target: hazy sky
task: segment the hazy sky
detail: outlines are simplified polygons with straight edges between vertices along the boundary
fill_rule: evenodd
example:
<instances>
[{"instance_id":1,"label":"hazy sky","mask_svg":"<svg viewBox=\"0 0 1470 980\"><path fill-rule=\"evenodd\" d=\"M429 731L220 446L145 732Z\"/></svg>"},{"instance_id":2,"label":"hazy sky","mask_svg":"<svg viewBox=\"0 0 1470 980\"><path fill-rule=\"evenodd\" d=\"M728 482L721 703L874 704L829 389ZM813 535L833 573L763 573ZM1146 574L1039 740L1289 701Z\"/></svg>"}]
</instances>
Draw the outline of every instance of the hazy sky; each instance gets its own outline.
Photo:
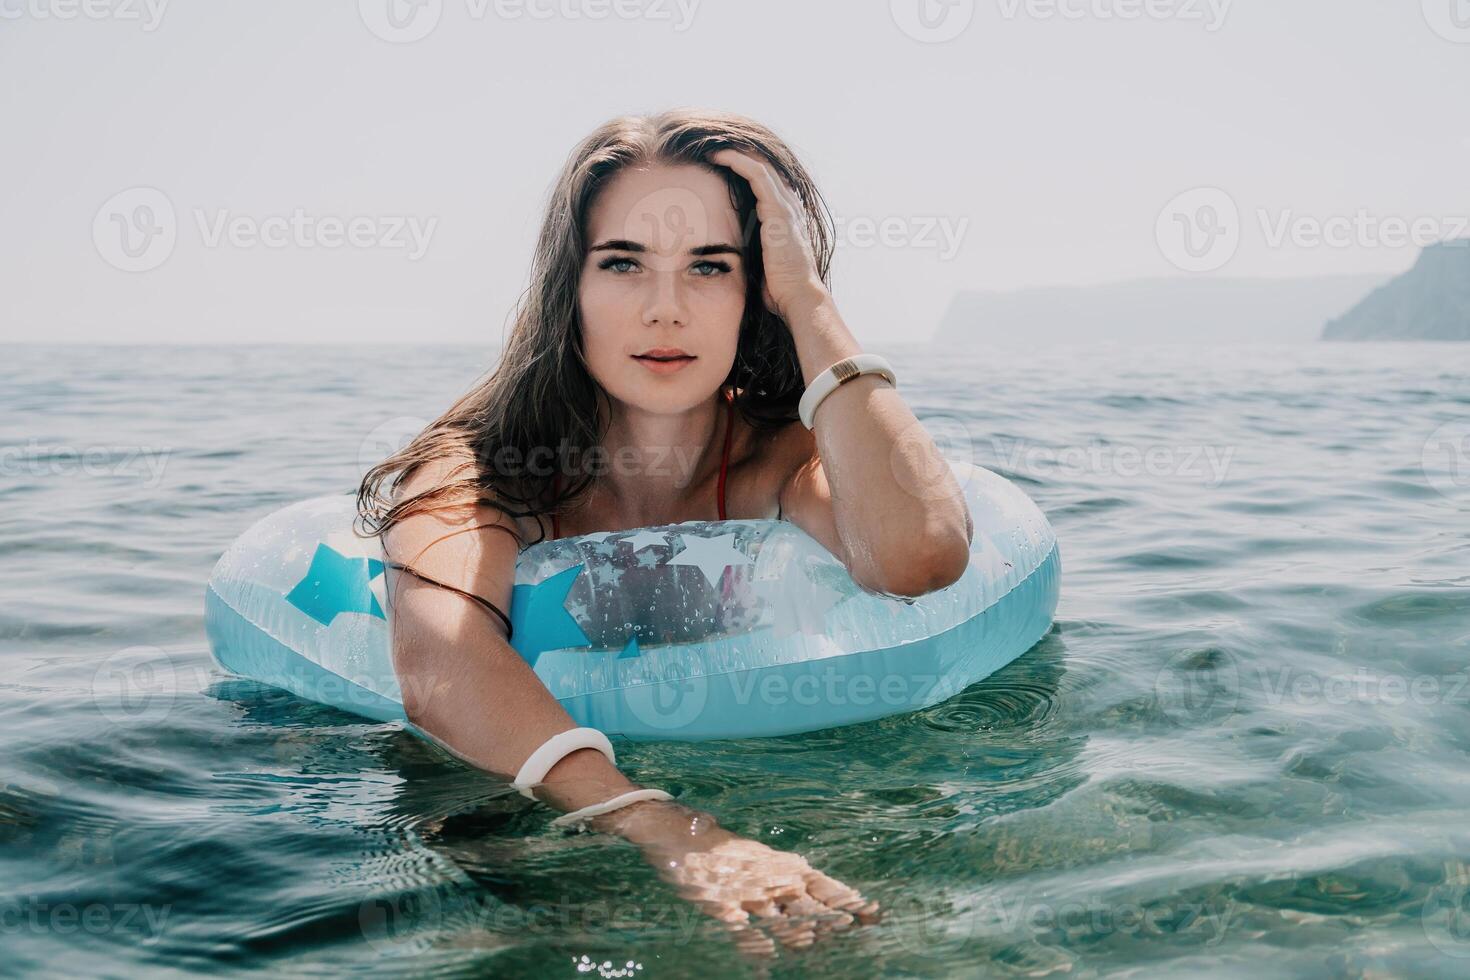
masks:
<instances>
[{"instance_id":1,"label":"hazy sky","mask_svg":"<svg viewBox=\"0 0 1470 980\"><path fill-rule=\"evenodd\" d=\"M814 173L839 223L834 290L850 326L876 345L927 337L957 288L1002 288L1170 275L1279 276L1403 270L1418 254L1412 239L1469 236L1470 0L882 0L806 3L783 0L213 0L0 0L0 340L383 342L397 340L496 342L520 289L548 186L573 144L608 116L685 105L715 106L759 118L789 141Z\"/></svg>"}]
</instances>

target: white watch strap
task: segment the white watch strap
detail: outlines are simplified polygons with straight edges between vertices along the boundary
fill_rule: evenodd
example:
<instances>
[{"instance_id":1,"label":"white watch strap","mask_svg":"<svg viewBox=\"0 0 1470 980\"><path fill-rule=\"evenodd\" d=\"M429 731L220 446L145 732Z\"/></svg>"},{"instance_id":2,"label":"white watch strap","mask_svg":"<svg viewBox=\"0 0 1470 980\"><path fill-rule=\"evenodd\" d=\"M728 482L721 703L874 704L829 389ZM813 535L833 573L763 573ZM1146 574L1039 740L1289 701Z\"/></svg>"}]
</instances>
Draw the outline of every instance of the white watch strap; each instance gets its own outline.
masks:
<instances>
[{"instance_id":1,"label":"white watch strap","mask_svg":"<svg viewBox=\"0 0 1470 980\"><path fill-rule=\"evenodd\" d=\"M603 802L587 806L554 819L551 824L558 827L576 824L593 817L614 811L635 803L647 800L673 800L672 795L663 790L647 788L630 791Z\"/></svg>"},{"instance_id":2,"label":"white watch strap","mask_svg":"<svg viewBox=\"0 0 1470 980\"><path fill-rule=\"evenodd\" d=\"M883 377L896 388L896 376L889 362L878 354L864 353L836 362L818 375L806 389L800 400L798 408L800 419L808 430L813 428L815 411L824 398L842 384L864 374L876 373Z\"/></svg>"},{"instance_id":3,"label":"white watch strap","mask_svg":"<svg viewBox=\"0 0 1470 980\"><path fill-rule=\"evenodd\" d=\"M539 785L549 771L567 754L582 748L594 748L601 752L612 764L616 765L615 754L611 743L604 733L592 728L580 727L562 732L548 739L528 757L518 772L512 786L529 799L535 800L531 788Z\"/></svg>"}]
</instances>

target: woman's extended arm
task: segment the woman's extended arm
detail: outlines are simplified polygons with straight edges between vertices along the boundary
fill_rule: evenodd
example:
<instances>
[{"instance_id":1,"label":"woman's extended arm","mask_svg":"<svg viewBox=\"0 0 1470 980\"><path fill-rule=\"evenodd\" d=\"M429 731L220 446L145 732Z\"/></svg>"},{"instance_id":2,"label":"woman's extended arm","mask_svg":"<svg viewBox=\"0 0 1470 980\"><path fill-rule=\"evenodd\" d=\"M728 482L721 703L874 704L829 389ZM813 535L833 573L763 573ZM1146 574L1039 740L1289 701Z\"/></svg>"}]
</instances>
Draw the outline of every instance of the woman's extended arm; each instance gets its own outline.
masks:
<instances>
[{"instance_id":1,"label":"woman's extended arm","mask_svg":"<svg viewBox=\"0 0 1470 980\"><path fill-rule=\"evenodd\" d=\"M508 780L547 738L578 726L508 641L504 624L488 610L460 594L409 574L389 572L394 664L410 724L456 757ZM753 926L762 925L787 946L807 945L823 932L876 918L878 908L851 888L811 868L800 855L779 851L724 830L712 816L670 801L643 801L587 821L590 829L622 835L640 847L646 859L686 898L731 929L743 950L760 954L774 949L773 939ZM512 522L496 509L475 504L410 516L385 533L385 554L435 580L510 609L518 544ZM536 798L565 813L639 788L596 750L579 748L554 765L535 792ZM419 474L404 489L416 493Z\"/></svg>"},{"instance_id":2,"label":"woman's extended arm","mask_svg":"<svg viewBox=\"0 0 1470 980\"><path fill-rule=\"evenodd\" d=\"M551 736L577 726L506 639L506 627L494 614L462 596L416 577L390 570L394 665L409 722L459 759L496 774L511 778L527 758ZM411 516L391 528L384 537L385 556L433 579L489 600L503 610L509 610L518 547L513 524L494 508L470 504ZM536 797L561 810L576 809L637 788L596 750L579 749L567 755L548 772Z\"/></svg>"}]
</instances>

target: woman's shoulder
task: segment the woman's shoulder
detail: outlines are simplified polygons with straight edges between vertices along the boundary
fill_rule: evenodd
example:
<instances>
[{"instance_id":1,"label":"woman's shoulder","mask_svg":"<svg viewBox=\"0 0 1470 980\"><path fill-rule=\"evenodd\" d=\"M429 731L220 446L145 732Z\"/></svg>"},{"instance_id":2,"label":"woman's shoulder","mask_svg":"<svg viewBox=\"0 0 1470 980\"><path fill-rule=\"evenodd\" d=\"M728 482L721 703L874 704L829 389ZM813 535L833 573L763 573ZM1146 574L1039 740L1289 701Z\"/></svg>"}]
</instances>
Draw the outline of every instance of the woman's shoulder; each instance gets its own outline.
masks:
<instances>
[{"instance_id":1,"label":"woman's shoulder","mask_svg":"<svg viewBox=\"0 0 1470 980\"><path fill-rule=\"evenodd\" d=\"M406 472L391 492L391 501L396 504L424 495L435 495L438 501L447 504L472 505L476 497L478 466L473 454L467 451L455 450L418 463Z\"/></svg>"},{"instance_id":2,"label":"woman's shoulder","mask_svg":"<svg viewBox=\"0 0 1470 980\"><path fill-rule=\"evenodd\" d=\"M511 518L479 492L474 457L453 455L420 462L406 474L391 495L396 504L411 505L382 534L384 564L395 573L388 579L388 607L399 620L407 613L410 635L416 630L436 630L441 638L459 640L469 627L459 621L464 607L455 604L467 598L493 612L503 627L502 636L510 638L512 627L508 614L522 536ZM407 588L406 598L398 593Z\"/></svg>"},{"instance_id":3,"label":"woman's shoulder","mask_svg":"<svg viewBox=\"0 0 1470 980\"><path fill-rule=\"evenodd\" d=\"M455 450L420 463L409 471L391 494L395 504L419 498L424 502L391 529L406 538L418 538L431 531L436 534L499 525L513 529L520 542L525 540L523 521L510 512L511 508L501 504L494 493L487 490L480 481L478 463L472 452ZM509 538L502 534L491 538Z\"/></svg>"}]
</instances>

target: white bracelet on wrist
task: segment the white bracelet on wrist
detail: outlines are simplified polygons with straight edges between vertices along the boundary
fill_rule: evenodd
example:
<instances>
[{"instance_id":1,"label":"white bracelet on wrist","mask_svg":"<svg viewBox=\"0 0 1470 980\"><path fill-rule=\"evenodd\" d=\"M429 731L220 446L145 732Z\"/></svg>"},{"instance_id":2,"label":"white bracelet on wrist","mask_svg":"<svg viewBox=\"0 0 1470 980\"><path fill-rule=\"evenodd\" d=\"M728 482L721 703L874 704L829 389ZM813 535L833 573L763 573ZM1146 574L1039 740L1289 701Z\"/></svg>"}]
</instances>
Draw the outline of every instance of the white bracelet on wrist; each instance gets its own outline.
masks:
<instances>
[{"instance_id":1,"label":"white bracelet on wrist","mask_svg":"<svg viewBox=\"0 0 1470 980\"><path fill-rule=\"evenodd\" d=\"M822 401L839 386L864 374L879 374L896 388L896 375L888 361L877 354L864 353L838 361L819 374L806 389L799 402L798 410L801 421L809 430L813 428L815 411Z\"/></svg>"},{"instance_id":2,"label":"white bracelet on wrist","mask_svg":"<svg viewBox=\"0 0 1470 980\"><path fill-rule=\"evenodd\" d=\"M540 784L550 770L568 754L581 748L593 748L599 750L615 767L616 757L611 743L604 733L593 728L581 727L562 732L548 739L528 757L519 770L512 785L525 797L536 800L530 789Z\"/></svg>"},{"instance_id":3,"label":"white bracelet on wrist","mask_svg":"<svg viewBox=\"0 0 1470 980\"><path fill-rule=\"evenodd\" d=\"M529 799L537 800L531 790L540 784L550 770L567 755L582 748L593 748L603 753L610 763L616 765L615 753L610 741L604 733L593 728L581 727L562 732L549 738L525 760L511 785ZM659 789L646 788L627 792L605 801L587 806L559 817L552 821L552 826L563 827L581 823L591 818L646 800L673 800L671 794Z\"/></svg>"},{"instance_id":4,"label":"white bracelet on wrist","mask_svg":"<svg viewBox=\"0 0 1470 980\"><path fill-rule=\"evenodd\" d=\"M554 819L551 825L557 828L581 823L591 818L608 813L645 800L673 800L672 795L660 789L645 788L627 792L603 802L587 806Z\"/></svg>"}]
</instances>

